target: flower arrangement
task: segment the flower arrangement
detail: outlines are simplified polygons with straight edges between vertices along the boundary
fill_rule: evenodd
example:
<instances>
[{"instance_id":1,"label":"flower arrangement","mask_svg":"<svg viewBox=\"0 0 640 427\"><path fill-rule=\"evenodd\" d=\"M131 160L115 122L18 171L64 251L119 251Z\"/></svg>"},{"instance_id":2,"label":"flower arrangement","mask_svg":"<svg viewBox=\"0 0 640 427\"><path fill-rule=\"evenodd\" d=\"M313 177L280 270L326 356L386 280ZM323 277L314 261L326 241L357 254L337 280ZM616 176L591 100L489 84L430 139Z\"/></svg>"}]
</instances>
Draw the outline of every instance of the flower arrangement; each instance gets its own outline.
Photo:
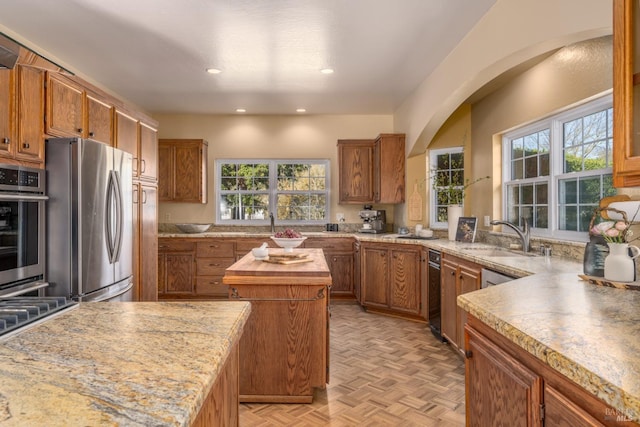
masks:
<instances>
[{"instance_id":1,"label":"flower arrangement","mask_svg":"<svg viewBox=\"0 0 640 427\"><path fill-rule=\"evenodd\" d=\"M593 226L591 233L595 235L602 235L606 242L611 243L626 243L633 233L629 228L630 224L626 221L622 220L616 221L607 221L599 223Z\"/></svg>"}]
</instances>

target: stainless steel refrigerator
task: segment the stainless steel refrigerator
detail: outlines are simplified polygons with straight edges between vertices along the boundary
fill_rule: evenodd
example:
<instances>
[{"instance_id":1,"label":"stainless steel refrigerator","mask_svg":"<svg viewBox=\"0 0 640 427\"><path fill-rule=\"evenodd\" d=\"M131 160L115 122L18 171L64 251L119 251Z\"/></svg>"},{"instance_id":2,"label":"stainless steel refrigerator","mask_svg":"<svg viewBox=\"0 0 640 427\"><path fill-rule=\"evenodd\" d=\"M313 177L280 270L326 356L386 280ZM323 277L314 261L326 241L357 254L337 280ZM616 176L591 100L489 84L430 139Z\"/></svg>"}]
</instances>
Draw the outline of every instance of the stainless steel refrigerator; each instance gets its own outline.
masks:
<instances>
[{"instance_id":1,"label":"stainless steel refrigerator","mask_svg":"<svg viewBox=\"0 0 640 427\"><path fill-rule=\"evenodd\" d=\"M132 294L133 239L132 168L132 155L96 141L77 138L53 138L46 141L47 194L49 198L47 206L47 259L46 278L50 285L47 289L47 295L66 296L82 301L131 300Z\"/></svg>"}]
</instances>

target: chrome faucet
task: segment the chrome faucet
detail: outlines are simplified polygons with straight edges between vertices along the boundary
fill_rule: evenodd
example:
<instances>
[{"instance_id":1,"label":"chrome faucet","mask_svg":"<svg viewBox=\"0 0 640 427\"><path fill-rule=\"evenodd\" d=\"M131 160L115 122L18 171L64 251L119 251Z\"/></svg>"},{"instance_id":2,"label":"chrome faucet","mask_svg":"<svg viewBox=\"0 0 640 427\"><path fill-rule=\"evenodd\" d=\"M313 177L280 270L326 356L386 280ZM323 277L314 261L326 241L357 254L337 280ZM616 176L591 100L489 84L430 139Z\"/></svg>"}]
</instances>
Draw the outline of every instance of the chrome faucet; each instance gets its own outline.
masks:
<instances>
[{"instance_id":1,"label":"chrome faucet","mask_svg":"<svg viewBox=\"0 0 640 427\"><path fill-rule=\"evenodd\" d=\"M493 220L489 223L492 225L503 225L507 226L515 231L521 239L522 243L522 249L524 253L528 253L530 249L530 228L526 218L522 217L523 225L522 230L517 226L511 223L506 221L497 220Z\"/></svg>"},{"instance_id":2,"label":"chrome faucet","mask_svg":"<svg viewBox=\"0 0 640 427\"><path fill-rule=\"evenodd\" d=\"M272 212L269 213L270 221L271 233L275 233L275 221L274 216Z\"/></svg>"}]
</instances>

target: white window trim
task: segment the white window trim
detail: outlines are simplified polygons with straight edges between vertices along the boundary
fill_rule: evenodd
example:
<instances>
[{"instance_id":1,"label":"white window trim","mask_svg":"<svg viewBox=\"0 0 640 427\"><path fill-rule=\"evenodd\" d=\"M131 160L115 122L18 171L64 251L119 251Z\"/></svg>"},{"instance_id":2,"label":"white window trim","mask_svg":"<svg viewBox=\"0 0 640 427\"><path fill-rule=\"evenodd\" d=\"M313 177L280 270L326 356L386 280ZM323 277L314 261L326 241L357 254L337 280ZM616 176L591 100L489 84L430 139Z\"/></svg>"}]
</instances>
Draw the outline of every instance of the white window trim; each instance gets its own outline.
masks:
<instances>
[{"instance_id":1,"label":"white window trim","mask_svg":"<svg viewBox=\"0 0 640 427\"><path fill-rule=\"evenodd\" d=\"M589 99L577 106L572 106L568 109L515 130L504 134L502 140L502 158L511 160L509 142L525 135L548 128L550 129L550 145L549 149L550 163L550 176L545 178L534 178L517 180L521 183L548 181L549 201L549 229L531 228L531 235L537 237L550 237L560 240L586 242L590 239L587 232L562 230L558 229L558 187L559 179L567 176L563 171L562 155L555 153L562 148L557 141L562 141L563 123L612 106L612 94L608 93L602 97ZM508 195L506 183L511 181L511 161L503 161L502 192L502 218L507 218L507 209L506 202ZM593 171L571 172L572 177L591 176ZM516 234L507 227L503 227L503 232ZM605 168L602 173L612 173L612 168Z\"/></svg>"},{"instance_id":2,"label":"white window trim","mask_svg":"<svg viewBox=\"0 0 640 427\"><path fill-rule=\"evenodd\" d=\"M221 218L220 200L221 192L218 185L221 181L221 165L228 163L256 163L254 164L267 163L270 165L269 182L269 206L272 207L271 211L275 213L275 209L277 198L277 164L308 163L322 164L325 166L326 174L325 180L326 184L326 190L322 192L326 194L325 218L318 220L307 220L303 221L283 220L276 218L277 225L311 225L326 224L331 217L330 206L331 208L330 197L331 180L330 159L270 159L258 158L230 159L215 159L215 183L214 187L215 205L215 225L233 225L262 226L270 224L270 219L267 215L263 220L256 219L252 220L230 220Z\"/></svg>"},{"instance_id":3,"label":"white window trim","mask_svg":"<svg viewBox=\"0 0 640 427\"><path fill-rule=\"evenodd\" d=\"M458 147L452 147L437 149L433 149L429 150L429 168L427 172L428 176L429 189L428 193L429 195L429 208L430 228L435 229L448 229L448 222L437 222L437 207L436 192L434 189L434 184L435 172L437 169L437 162L436 160L438 155L446 153L461 153L464 151L464 147L460 146ZM464 207L464 200L463 205Z\"/></svg>"}]
</instances>

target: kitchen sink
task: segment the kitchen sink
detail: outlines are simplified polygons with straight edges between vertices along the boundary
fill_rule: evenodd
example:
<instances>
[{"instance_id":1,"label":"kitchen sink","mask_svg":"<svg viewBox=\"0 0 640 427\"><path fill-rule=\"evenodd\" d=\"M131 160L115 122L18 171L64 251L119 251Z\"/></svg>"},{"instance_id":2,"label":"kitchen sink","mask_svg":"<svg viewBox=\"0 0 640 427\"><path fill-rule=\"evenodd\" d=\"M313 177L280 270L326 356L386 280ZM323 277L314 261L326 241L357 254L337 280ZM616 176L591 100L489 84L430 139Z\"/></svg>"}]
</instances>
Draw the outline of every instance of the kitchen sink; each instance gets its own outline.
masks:
<instances>
[{"instance_id":1,"label":"kitchen sink","mask_svg":"<svg viewBox=\"0 0 640 427\"><path fill-rule=\"evenodd\" d=\"M514 251L505 249L497 248L492 248L480 247L476 248L472 247L468 247L466 248L462 248L463 251L471 253L478 256L495 257L532 257L537 255L531 253L525 253L521 251Z\"/></svg>"}]
</instances>

